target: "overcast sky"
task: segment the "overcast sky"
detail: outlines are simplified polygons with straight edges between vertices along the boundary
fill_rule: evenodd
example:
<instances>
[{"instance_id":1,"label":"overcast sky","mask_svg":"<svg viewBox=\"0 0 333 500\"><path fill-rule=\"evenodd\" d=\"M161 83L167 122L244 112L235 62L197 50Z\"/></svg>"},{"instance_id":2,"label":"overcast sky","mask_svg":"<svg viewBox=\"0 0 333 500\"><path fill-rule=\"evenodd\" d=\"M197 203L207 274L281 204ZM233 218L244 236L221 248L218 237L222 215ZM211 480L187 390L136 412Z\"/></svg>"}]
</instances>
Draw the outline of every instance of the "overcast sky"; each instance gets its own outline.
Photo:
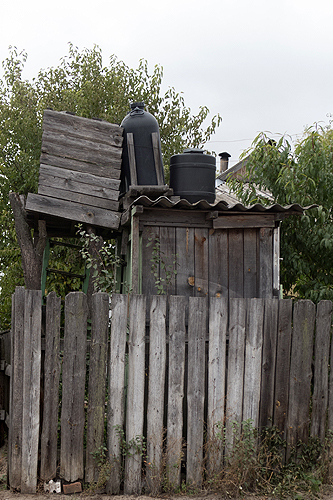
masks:
<instances>
[{"instance_id":1,"label":"overcast sky","mask_svg":"<svg viewBox=\"0 0 333 500\"><path fill-rule=\"evenodd\" d=\"M196 113L200 105L207 105L212 114L221 113L223 123L207 148L217 152L228 151L232 156L231 165L236 162L241 151L248 147L259 131L268 131L272 137L285 133L295 136L315 122L328 123L327 115L333 112L333 28L333 0L205 0L130 0L122 1L93 0L58 0L54 2L47 0L9 0L1 6L0 55L1 62L7 57L9 44L27 50L28 56L24 77L31 79L40 69L58 65L60 58L68 53L68 41L82 49L97 44L102 49L105 65L112 53L131 67L137 67L140 58L146 59L151 69L157 63L164 67L164 87L173 86L184 94L186 104Z\"/></svg>"}]
</instances>

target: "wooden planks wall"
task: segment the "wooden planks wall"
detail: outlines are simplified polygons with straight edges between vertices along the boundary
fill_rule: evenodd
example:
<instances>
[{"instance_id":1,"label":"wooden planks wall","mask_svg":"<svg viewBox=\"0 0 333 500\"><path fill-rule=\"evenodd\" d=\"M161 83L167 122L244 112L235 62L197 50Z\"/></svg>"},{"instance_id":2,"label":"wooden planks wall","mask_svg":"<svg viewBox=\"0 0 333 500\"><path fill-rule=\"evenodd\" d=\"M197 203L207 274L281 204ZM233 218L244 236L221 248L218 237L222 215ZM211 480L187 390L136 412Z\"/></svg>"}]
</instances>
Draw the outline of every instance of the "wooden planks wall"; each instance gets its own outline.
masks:
<instances>
[{"instance_id":1,"label":"wooden planks wall","mask_svg":"<svg viewBox=\"0 0 333 500\"><path fill-rule=\"evenodd\" d=\"M273 241L275 233L272 228L257 228L249 227L233 229L233 228L184 227L161 225L156 220L156 225L151 225L152 220L147 224L140 218L140 229L142 236L141 252L142 256L141 292L148 295L158 293L155 284L156 279L153 275L151 259L154 242L158 241L160 248L160 255L159 274L160 278L165 279L165 273L161 265L163 263L176 272L171 282L164 290L170 295L174 294L188 296L239 298L272 298L278 295L278 290L273 288L276 284L274 263L278 257L274 254L279 251ZM153 240L153 245L147 246L149 238Z\"/></svg>"},{"instance_id":2,"label":"wooden planks wall","mask_svg":"<svg viewBox=\"0 0 333 500\"><path fill-rule=\"evenodd\" d=\"M233 444L244 420L252 419L254 426L277 424L292 447L300 437L305 443L309 434L323 439L328 411L328 424L332 431L332 406L328 399L329 355L332 303L324 300L316 307L311 301L298 301L292 311L292 301L286 300L231 298L181 297L151 296L149 302L143 295L113 295L111 302L111 335L109 355L107 357L107 340L109 333L109 296L101 293L94 295L88 392L85 396L87 317L86 295L76 292L66 296L62 396L60 474L67 481L96 481L98 474L93 455L104 443L104 426L107 421L109 459L113 466L108 486L108 494L119 493L123 481L127 494L141 494L142 467L146 468L147 486L157 495L165 463L167 481L175 487L179 485L181 465L186 449L186 480L188 484L201 485L204 460L206 471L213 474L221 465L224 455L232 453ZM9 447L9 481L11 488L34 493L37 483L37 460L39 428L39 398L41 343L41 293L17 288L13 298L12 365ZM51 293L46 304L45 390L41 450L41 477L45 480L55 476L57 464L56 454L57 400L59 377L59 337L60 301ZM123 463L120 446L125 428L128 452ZM225 426L226 450L217 434L217 424ZM147 455L143 452L142 443L145 418L147 422ZM109 404L105 409L106 371L108 371ZM312 357L314 353L313 395L310 391ZM87 445L85 470L84 465L84 429L85 421ZM164 443L163 422L167 422L166 447ZM84 418L85 397L88 401L88 417ZM126 339L128 334L128 362L126 366ZM207 439L203 423L207 417ZM149 341L149 359L145 356ZM149 407L145 416L145 399ZM187 393L183 388L187 379ZM188 328L185 319L188 311ZM182 442L186 433L187 443Z\"/></svg>"},{"instance_id":3,"label":"wooden planks wall","mask_svg":"<svg viewBox=\"0 0 333 500\"><path fill-rule=\"evenodd\" d=\"M122 146L122 128L104 121L84 118L61 112L45 110L43 124L42 147L38 193L34 195L29 193L27 200L27 210L33 211L99 226L118 229L120 218L118 201L120 181Z\"/></svg>"}]
</instances>

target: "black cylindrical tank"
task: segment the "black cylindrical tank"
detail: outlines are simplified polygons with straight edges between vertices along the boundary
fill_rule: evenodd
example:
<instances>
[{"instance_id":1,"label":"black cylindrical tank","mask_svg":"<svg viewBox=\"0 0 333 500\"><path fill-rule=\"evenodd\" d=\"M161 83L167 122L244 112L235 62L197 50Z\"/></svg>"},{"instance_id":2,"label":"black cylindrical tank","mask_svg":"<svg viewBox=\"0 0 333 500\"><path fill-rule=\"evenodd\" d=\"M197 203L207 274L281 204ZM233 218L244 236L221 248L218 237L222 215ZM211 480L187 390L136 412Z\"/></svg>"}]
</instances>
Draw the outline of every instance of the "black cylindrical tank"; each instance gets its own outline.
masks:
<instances>
[{"instance_id":1,"label":"black cylindrical tank","mask_svg":"<svg viewBox=\"0 0 333 500\"><path fill-rule=\"evenodd\" d=\"M215 184L216 162L215 157L205 154L203 150L192 148L185 150L183 154L177 154L172 156L170 160L170 188L173 188L174 194L193 203L203 199L213 204L215 200Z\"/></svg>"},{"instance_id":2,"label":"black cylindrical tank","mask_svg":"<svg viewBox=\"0 0 333 500\"><path fill-rule=\"evenodd\" d=\"M131 110L122 121L121 125L124 129L124 134L121 178L121 193L126 193L131 185L155 185L159 184L156 169L160 169L162 180L164 185L164 177L158 121L148 112L144 110L145 103L141 102L131 103ZM133 134L136 170L136 180L131 177L128 146L129 141L127 136L129 133ZM152 137L153 133L157 133L158 143L158 155L160 166L156 167Z\"/></svg>"}]
</instances>

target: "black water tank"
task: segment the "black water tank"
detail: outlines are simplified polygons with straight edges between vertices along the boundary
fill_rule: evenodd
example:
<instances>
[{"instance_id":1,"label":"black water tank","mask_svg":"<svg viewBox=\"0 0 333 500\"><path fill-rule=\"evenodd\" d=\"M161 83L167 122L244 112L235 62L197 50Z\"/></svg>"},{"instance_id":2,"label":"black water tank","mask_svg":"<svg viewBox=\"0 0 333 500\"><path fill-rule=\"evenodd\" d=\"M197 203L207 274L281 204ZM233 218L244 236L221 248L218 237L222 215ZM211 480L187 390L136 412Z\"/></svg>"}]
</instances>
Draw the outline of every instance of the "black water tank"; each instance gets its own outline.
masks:
<instances>
[{"instance_id":1,"label":"black water tank","mask_svg":"<svg viewBox=\"0 0 333 500\"><path fill-rule=\"evenodd\" d=\"M213 204L215 200L215 187L216 165L215 157L205 154L203 150L192 148L185 150L183 154L173 155L170 160L170 187L174 189L174 194L193 203L203 199Z\"/></svg>"},{"instance_id":2,"label":"black water tank","mask_svg":"<svg viewBox=\"0 0 333 500\"><path fill-rule=\"evenodd\" d=\"M159 128L157 120L148 112L144 110L145 103L141 102L131 103L131 110L122 121L121 125L124 129L124 134L121 178L121 193L127 192L130 185L136 184L139 185L158 185L158 180L156 171L152 136L153 132L158 134L158 143L161 177L164 185L164 176L162 159L160 141ZM127 134L133 134L137 179L131 179L130 165L129 163Z\"/></svg>"}]
</instances>

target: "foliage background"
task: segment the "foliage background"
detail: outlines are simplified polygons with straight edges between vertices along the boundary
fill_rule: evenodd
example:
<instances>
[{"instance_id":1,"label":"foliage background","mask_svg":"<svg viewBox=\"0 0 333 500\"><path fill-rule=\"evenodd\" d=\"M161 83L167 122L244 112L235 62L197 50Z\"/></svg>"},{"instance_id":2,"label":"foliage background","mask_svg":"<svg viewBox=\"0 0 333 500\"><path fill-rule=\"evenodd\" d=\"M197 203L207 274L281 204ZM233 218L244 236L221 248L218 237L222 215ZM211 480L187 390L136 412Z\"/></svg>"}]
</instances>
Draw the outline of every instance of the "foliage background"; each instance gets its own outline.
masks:
<instances>
[{"instance_id":1,"label":"foliage background","mask_svg":"<svg viewBox=\"0 0 333 500\"><path fill-rule=\"evenodd\" d=\"M59 66L40 71L32 81L23 80L23 69L28 55L24 52L19 53L16 48L11 48L8 58L3 62L4 76L0 83L0 216L2 231L0 242L0 328L9 327L11 295L17 285L23 285L23 276L20 263L20 254L17 244L13 219L7 195L11 191L26 195L30 192L37 192L39 163L41 145L43 112L45 108L51 108L58 111L65 110L87 118L95 117L119 124L129 111L131 101L144 101L159 123L164 164L167 171L170 157L174 154L182 152L185 147L202 147L209 139L221 122L221 118L218 114L207 120L209 113L208 107L200 106L198 114L193 115L185 103L183 95L170 86L164 94L161 89L163 70L161 66L156 65L150 74L147 61L141 60L137 69L132 69L114 56L110 57L109 66L103 66L101 49L97 46L81 51L70 43L68 54L62 58ZM64 294L69 284L57 282L57 292ZM61 259L61 268L66 271L70 267L65 258ZM80 285L73 283L74 288Z\"/></svg>"},{"instance_id":2,"label":"foliage background","mask_svg":"<svg viewBox=\"0 0 333 500\"><path fill-rule=\"evenodd\" d=\"M302 217L292 216L281 223L281 279L286 295L298 298L306 298L317 302L322 299L333 299L333 221L332 216L333 194L333 131L330 124L326 126L316 125L305 130L303 137L294 143L284 136L277 142L271 141L266 134L258 135L244 157L248 156L247 173L242 179L228 179L232 189L246 205L259 202L267 205L268 200L257 195L256 187L271 192L276 202L282 205L297 203L304 207L317 203L318 207L307 210Z\"/></svg>"}]
</instances>

